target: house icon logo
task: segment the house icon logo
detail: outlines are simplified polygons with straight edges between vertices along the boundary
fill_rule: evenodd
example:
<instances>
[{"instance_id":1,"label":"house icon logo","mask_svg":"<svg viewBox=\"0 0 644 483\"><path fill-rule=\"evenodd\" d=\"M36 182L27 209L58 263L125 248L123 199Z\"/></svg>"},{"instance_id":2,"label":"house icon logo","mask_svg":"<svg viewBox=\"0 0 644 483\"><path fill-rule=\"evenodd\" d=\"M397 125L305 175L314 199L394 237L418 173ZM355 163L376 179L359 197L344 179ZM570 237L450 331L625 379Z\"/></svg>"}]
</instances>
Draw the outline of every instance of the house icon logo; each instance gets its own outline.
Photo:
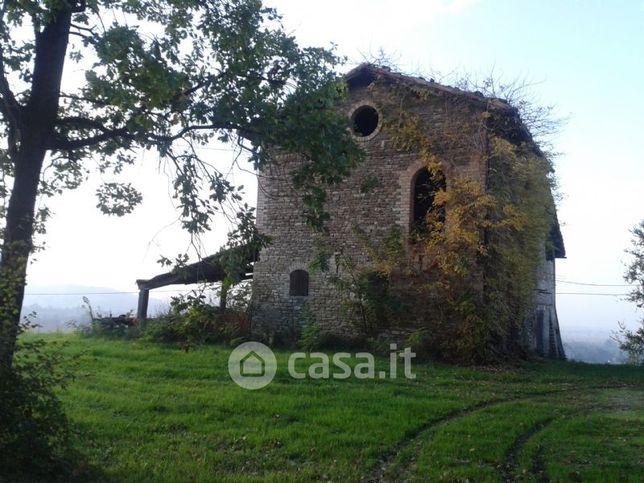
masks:
<instances>
[{"instance_id":1,"label":"house icon logo","mask_svg":"<svg viewBox=\"0 0 644 483\"><path fill-rule=\"evenodd\" d=\"M254 351L251 351L242 358L240 362L241 364L241 368L240 372L243 377L260 377L264 376L266 368L265 362L261 356Z\"/></svg>"},{"instance_id":2,"label":"house icon logo","mask_svg":"<svg viewBox=\"0 0 644 483\"><path fill-rule=\"evenodd\" d=\"M258 342L246 342L236 347L229 356L228 365L229 374L233 381L241 387L252 390L264 387L270 383L275 375L277 366L275 357L272 351L265 345Z\"/></svg>"}]
</instances>

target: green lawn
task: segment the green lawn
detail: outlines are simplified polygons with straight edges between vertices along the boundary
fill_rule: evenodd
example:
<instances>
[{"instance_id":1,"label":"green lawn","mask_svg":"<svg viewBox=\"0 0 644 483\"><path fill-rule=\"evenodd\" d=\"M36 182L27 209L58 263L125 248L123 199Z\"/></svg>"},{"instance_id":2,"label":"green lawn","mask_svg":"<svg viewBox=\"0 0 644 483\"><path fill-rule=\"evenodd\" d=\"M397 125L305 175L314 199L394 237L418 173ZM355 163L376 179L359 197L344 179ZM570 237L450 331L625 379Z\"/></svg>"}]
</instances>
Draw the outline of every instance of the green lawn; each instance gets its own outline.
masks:
<instances>
[{"instance_id":1,"label":"green lawn","mask_svg":"<svg viewBox=\"0 0 644 483\"><path fill-rule=\"evenodd\" d=\"M135 341L111 341L52 335L48 339L68 341L65 352L80 355L78 377L62 397L70 417L80 431L78 446L92 466L101 467L108 478L118 481L362 481L509 481L644 481L644 369L563 363L532 364L512 370L477 370L425 363L414 365L416 380L293 380L286 371L287 352L277 353L279 368L275 380L265 388L253 392L239 388L228 377L227 362L230 349L223 347L200 347L189 352ZM377 369L387 369L387 360L382 358Z\"/></svg>"}]
</instances>

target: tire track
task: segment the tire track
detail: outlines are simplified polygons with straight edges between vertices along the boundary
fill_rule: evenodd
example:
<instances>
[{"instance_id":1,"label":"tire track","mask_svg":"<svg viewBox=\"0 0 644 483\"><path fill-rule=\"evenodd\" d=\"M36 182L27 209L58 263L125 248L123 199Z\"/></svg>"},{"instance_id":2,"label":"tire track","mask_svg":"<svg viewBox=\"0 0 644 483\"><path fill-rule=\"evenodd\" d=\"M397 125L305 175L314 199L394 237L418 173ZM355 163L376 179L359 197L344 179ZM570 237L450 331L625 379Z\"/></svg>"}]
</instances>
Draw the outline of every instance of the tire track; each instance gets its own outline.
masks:
<instances>
[{"instance_id":1,"label":"tire track","mask_svg":"<svg viewBox=\"0 0 644 483\"><path fill-rule=\"evenodd\" d=\"M442 425L479 410L505 403L521 401L529 401L540 397L556 395L580 389L577 387L567 387L567 388L548 391L541 391L522 394L515 397L491 399L492 400L482 401L460 409L452 411L434 420L428 421L409 432L390 450L383 454L380 458L378 462L369 474L361 480L364 483L376 483L388 481L385 476L391 466L403 451L413 445L424 433L432 431Z\"/></svg>"},{"instance_id":2,"label":"tire track","mask_svg":"<svg viewBox=\"0 0 644 483\"><path fill-rule=\"evenodd\" d=\"M533 458L532 465L532 473L535 477L536 481L540 483L549 483L550 481L547 474L546 469L544 455L544 447L539 447L536 453Z\"/></svg>"},{"instance_id":3,"label":"tire track","mask_svg":"<svg viewBox=\"0 0 644 483\"><path fill-rule=\"evenodd\" d=\"M460 409L452 411L434 420L429 421L419 426L409 433L389 451L381 457L376 467L371 474L362 480L365 483L386 482L385 475L391 465L395 461L402 451L410 446L424 433L429 432L442 425L469 414L482 409L501 404L526 399L523 397L516 398L496 399L482 401Z\"/></svg>"},{"instance_id":4,"label":"tire track","mask_svg":"<svg viewBox=\"0 0 644 483\"><path fill-rule=\"evenodd\" d=\"M518 457L528 441L552 423L555 418L551 417L540 421L531 426L528 430L515 439L508 451L506 455L505 460L501 467L501 474L503 482L512 482L516 481L515 475L518 470ZM541 464L536 472L534 459L531 471L532 474L539 482L544 480L538 476L545 476L545 470L544 472ZM541 447L540 451L542 454L543 450ZM548 481L546 476L544 481Z\"/></svg>"}]
</instances>

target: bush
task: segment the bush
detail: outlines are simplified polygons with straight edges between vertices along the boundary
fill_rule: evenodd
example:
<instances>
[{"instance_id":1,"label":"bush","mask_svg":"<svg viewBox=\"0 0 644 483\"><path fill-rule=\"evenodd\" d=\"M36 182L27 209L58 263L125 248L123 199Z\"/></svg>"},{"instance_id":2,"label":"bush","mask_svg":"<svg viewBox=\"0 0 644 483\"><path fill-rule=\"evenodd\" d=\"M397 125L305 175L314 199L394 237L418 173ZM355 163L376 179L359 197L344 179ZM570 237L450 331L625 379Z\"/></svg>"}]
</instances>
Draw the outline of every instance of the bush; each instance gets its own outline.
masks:
<instances>
[{"instance_id":1,"label":"bush","mask_svg":"<svg viewBox=\"0 0 644 483\"><path fill-rule=\"evenodd\" d=\"M9 481L38 481L67 480L73 471L69 425L60 401L55 391L63 387L72 380L71 368L66 364L60 351L51 350L51 345L41 340L19 339L13 365L9 368L0 365L0 474ZM32 326L28 321L19 328L22 333Z\"/></svg>"},{"instance_id":2,"label":"bush","mask_svg":"<svg viewBox=\"0 0 644 483\"><path fill-rule=\"evenodd\" d=\"M322 348L322 338L319 324L314 320L307 320L303 328L299 339L298 344L304 351L310 352Z\"/></svg>"},{"instance_id":3,"label":"bush","mask_svg":"<svg viewBox=\"0 0 644 483\"><path fill-rule=\"evenodd\" d=\"M76 326L76 331L82 335L87 336L94 336L112 338L120 338L124 339L131 338L137 338L140 334L140 328L134 319L126 315L122 315L117 317L107 316L93 319L90 323Z\"/></svg>"},{"instance_id":4,"label":"bush","mask_svg":"<svg viewBox=\"0 0 644 483\"><path fill-rule=\"evenodd\" d=\"M419 360L426 360L430 359L431 352L427 349L431 346L431 339L428 329L423 328L412 331L407 337L405 342L405 346L410 348L416 355Z\"/></svg>"},{"instance_id":5,"label":"bush","mask_svg":"<svg viewBox=\"0 0 644 483\"><path fill-rule=\"evenodd\" d=\"M614 334L610 337L619 344L619 349L625 353L629 364L638 365L644 365L644 318L640 322L640 327L632 331L626 328L624 323L618 323L619 327L619 331Z\"/></svg>"},{"instance_id":6,"label":"bush","mask_svg":"<svg viewBox=\"0 0 644 483\"><path fill-rule=\"evenodd\" d=\"M132 313L125 314L114 317L110 314L105 316L99 312L95 313L88 298L82 297L90 317L90 322L80 324L73 322L69 324L75 331L81 335L91 337L124 338L135 338L141 336L141 329Z\"/></svg>"},{"instance_id":7,"label":"bush","mask_svg":"<svg viewBox=\"0 0 644 483\"><path fill-rule=\"evenodd\" d=\"M189 294L173 297L168 314L149 320L140 326L130 313L116 317L106 316L94 311L89 301L84 298L91 321L85 324L71 324L79 334L90 337L125 338L125 339L142 337L152 342L180 344L184 349L194 345L214 343L225 343L235 340L245 340L250 332L250 306L248 302L250 285L230 291L228 299L228 308L224 311L208 302L204 294L196 291Z\"/></svg>"},{"instance_id":8,"label":"bush","mask_svg":"<svg viewBox=\"0 0 644 483\"><path fill-rule=\"evenodd\" d=\"M194 307L184 313L171 312L165 316L155 320L149 320L143 334L145 339L156 342L167 343L198 344L220 342L224 340L219 321L219 315L216 308L205 306Z\"/></svg>"},{"instance_id":9,"label":"bush","mask_svg":"<svg viewBox=\"0 0 644 483\"><path fill-rule=\"evenodd\" d=\"M143 333L147 340L164 343L177 343L185 347L201 344L230 342L232 340L242 340L250 333L250 317L247 311L231 308L222 312L219 308L207 303L202 295L190 295L175 298L172 302L170 312L166 315L158 319L148 321Z\"/></svg>"}]
</instances>

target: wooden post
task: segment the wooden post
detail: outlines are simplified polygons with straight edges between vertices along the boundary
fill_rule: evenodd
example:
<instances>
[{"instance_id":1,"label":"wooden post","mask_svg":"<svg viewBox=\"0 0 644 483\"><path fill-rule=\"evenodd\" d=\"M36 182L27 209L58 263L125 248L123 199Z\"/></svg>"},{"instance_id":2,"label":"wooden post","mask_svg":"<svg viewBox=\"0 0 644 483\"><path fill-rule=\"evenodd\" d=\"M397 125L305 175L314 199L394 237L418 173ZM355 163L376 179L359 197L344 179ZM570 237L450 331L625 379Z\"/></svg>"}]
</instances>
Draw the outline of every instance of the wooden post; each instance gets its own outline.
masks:
<instances>
[{"instance_id":1,"label":"wooden post","mask_svg":"<svg viewBox=\"0 0 644 483\"><path fill-rule=\"evenodd\" d=\"M149 289L140 289L138 301L137 314L136 318L140 325L144 324L147 317L148 306L149 296Z\"/></svg>"}]
</instances>

